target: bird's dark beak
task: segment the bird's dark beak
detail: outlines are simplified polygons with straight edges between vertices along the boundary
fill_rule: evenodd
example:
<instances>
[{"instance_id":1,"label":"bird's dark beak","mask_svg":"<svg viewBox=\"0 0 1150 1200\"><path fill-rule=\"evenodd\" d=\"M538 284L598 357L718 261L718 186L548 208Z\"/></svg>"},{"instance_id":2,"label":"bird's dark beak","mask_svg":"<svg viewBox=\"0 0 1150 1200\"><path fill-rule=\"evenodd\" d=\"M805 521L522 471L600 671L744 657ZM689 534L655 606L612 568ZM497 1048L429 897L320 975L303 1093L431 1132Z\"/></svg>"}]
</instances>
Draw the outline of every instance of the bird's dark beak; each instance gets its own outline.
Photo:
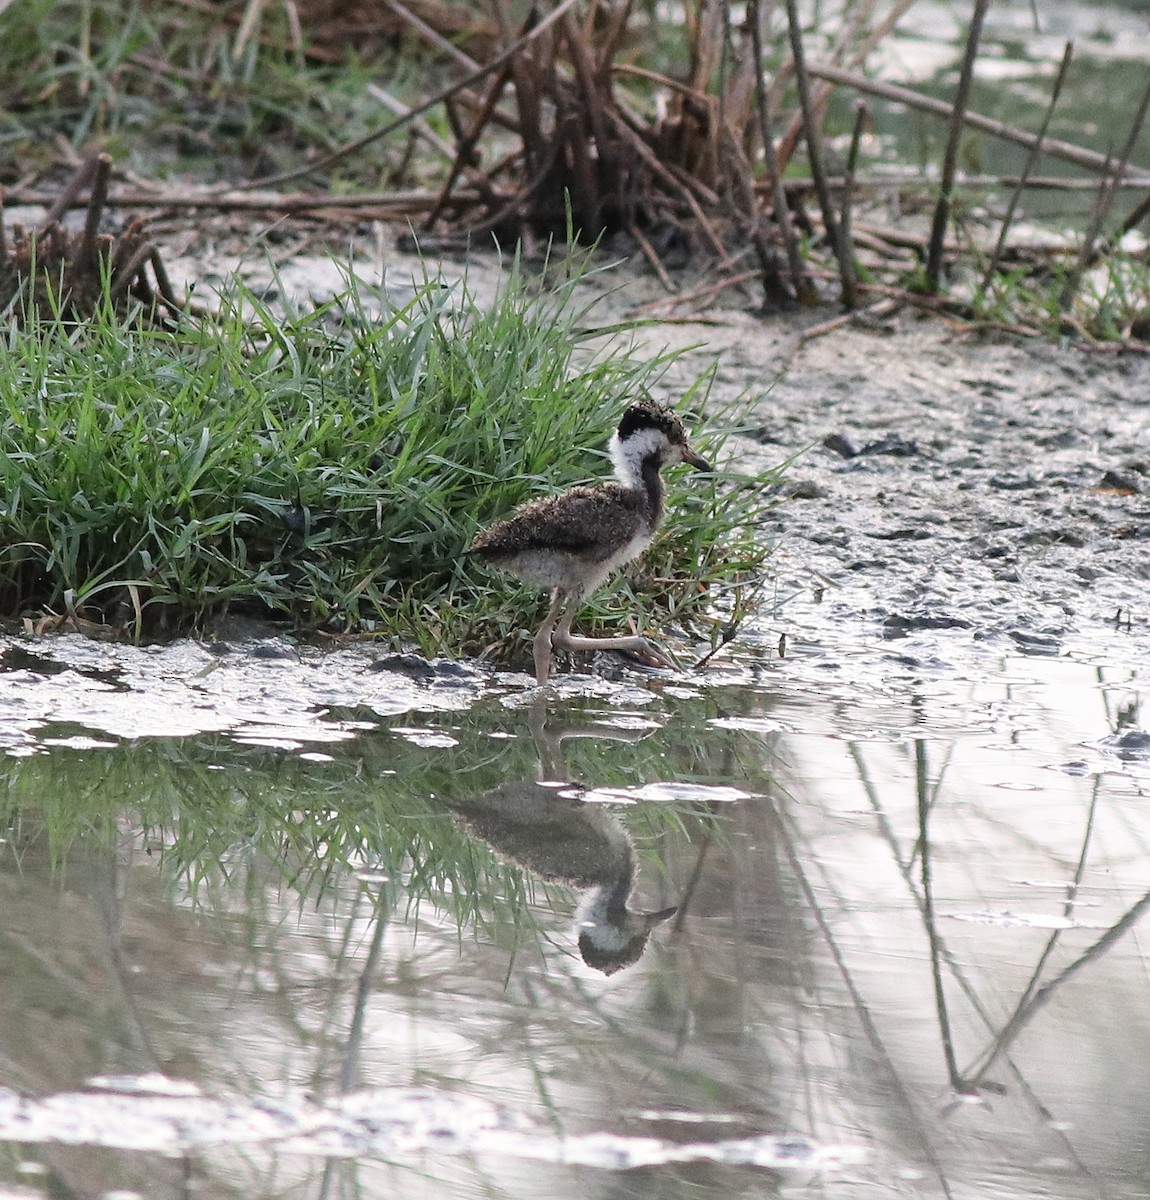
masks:
<instances>
[{"instance_id":1,"label":"bird's dark beak","mask_svg":"<svg viewBox=\"0 0 1150 1200\"><path fill-rule=\"evenodd\" d=\"M660 924L674 916L678 911L678 906L674 906L663 910L643 914L650 928Z\"/></svg>"},{"instance_id":2,"label":"bird's dark beak","mask_svg":"<svg viewBox=\"0 0 1150 1200\"><path fill-rule=\"evenodd\" d=\"M681 452L683 461L692 467L700 471L709 472L713 469L707 460L702 457L689 447L684 447Z\"/></svg>"}]
</instances>

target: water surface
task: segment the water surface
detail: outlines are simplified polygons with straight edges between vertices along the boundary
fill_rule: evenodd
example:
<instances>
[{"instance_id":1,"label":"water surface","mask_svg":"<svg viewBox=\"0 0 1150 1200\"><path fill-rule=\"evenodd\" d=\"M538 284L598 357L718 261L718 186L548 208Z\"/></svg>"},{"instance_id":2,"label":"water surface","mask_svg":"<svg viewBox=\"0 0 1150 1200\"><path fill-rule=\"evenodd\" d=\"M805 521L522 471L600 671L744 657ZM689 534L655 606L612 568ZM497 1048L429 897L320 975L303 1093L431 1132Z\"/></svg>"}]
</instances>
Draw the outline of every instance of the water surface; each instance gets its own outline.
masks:
<instances>
[{"instance_id":1,"label":"water surface","mask_svg":"<svg viewBox=\"0 0 1150 1200\"><path fill-rule=\"evenodd\" d=\"M433 674L382 670L362 647L325 655L275 642L223 652L187 642L162 650L107 647L70 637L6 644L3 656L3 1041L0 1053L0 1177L16 1194L533 1196L548 1195L1150 1195L1146 1112L1150 1038L1141 919L1150 899L1144 792L1150 779L1149 739L1136 727L1142 664L1116 666L1114 653L1027 657L939 632L886 642L833 634L815 604L791 609L792 655L779 661L764 623L758 659L675 676L568 675L542 700L523 677L446 664Z\"/></svg>"}]
</instances>

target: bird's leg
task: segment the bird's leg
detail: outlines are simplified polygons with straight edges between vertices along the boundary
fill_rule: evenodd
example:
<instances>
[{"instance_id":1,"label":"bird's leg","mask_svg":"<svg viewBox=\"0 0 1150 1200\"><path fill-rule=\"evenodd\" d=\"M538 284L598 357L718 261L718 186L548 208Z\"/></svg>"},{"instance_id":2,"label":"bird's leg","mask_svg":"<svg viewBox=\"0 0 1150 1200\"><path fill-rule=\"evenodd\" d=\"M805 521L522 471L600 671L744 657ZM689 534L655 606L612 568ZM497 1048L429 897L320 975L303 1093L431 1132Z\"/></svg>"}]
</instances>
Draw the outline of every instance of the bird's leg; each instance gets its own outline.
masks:
<instances>
[{"instance_id":1,"label":"bird's leg","mask_svg":"<svg viewBox=\"0 0 1150 1200\"><path fill-rule=\"evenodd\" d=\"M552 659L552 648L555 625L566 598L565 593L556 588L546 619L533 639L533 655L537 682L539 686L545 685L549 676Z\"/></svg>"},{"instance_id":2,"label":"bird's leg","mask_svg":"<svg viewBox=\"0 0 1150 1200\"><path fill-rule=\"evenodd\" d=\"M575 614L574 604L563 616L549 641L557 649L573 651L580 650L609 650L630 652L645 665L673 669L678 667L673 658L647 638L639 635L593 638L571 634L571 627Z\"/></svg>"}]
</instances>

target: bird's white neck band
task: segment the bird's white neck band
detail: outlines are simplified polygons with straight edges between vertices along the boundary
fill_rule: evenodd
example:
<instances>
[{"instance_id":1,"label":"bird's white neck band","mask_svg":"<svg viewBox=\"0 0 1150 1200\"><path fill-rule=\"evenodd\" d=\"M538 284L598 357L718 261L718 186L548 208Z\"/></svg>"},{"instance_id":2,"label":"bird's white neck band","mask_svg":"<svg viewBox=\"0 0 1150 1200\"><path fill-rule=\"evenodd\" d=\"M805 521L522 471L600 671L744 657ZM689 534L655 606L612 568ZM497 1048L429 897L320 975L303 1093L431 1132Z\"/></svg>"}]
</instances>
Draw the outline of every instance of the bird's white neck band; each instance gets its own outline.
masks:
<instances>
[{"instance_id":1,"label":"bird's white neck band","mask_svg":"<svg viewBox=\"0 0 1150 1200\"><path fill-rule=\"evenodd\" d=\"M624 440L614 433L609 444L609 451L617 478L625 486L631 488L641 487L643 483L641 468L643 461L666 446L667 439L660 430L653 428L639 429Z\"/></svg>"}]
</instances>

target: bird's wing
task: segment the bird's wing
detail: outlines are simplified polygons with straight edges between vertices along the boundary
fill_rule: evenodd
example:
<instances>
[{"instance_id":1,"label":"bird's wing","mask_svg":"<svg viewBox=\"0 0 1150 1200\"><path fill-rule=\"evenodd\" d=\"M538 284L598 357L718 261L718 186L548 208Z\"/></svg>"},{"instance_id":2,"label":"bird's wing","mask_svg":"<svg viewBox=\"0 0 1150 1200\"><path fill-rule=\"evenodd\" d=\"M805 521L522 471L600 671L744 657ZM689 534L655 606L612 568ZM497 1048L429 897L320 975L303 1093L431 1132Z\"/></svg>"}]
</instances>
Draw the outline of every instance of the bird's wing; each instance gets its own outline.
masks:
<instances>
[{"instance_id":1,"label":"bird's wing","mask_svg":"<svg viewBox=\"0 0 1150 1200\"><path fill-rule=\"evenodd\" d=\"M562 495L533 502L522 507L511 517L492 526L477 537L472 548L475 552L496 556L528 550L547 549L579 553L600 546L625 544L640 532L644 521L641 500L624 487L576 488Z\"/></svg>"}]
</instances>

